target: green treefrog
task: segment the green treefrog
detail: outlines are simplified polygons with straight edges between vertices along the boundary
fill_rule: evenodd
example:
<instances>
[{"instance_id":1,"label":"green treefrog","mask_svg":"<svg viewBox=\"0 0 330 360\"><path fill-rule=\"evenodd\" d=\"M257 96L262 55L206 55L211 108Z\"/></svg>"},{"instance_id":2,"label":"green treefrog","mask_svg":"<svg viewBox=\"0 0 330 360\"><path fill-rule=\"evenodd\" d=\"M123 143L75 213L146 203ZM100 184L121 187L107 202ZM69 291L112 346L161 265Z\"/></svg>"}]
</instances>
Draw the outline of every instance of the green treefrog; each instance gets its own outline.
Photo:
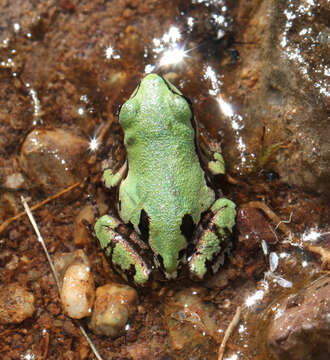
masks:
<instances>
[{"instance_id":1,"label":"green treefrog","mask_svg":"<svg viewBox=\"0 0 330 360\"><path fill-rule=\"evenodd\" d=\"M95 224L95 232L106 255L116 270L126 279L142 286L147 284L156 270L168 279L175 279L182 264L186 264L192 279L201 280L209 270L214 272L218 270L223 250L231 243L230 239L236 216L235 204L224 197L216 199L215 193L209 186L207 172L215 174L223 172L223 159L220 152L213 152L212 157L203 170L200 161L201 156L197 150L197 144L193 114L190 101L170 82L157 74L149 74L142 81L122 107L119 114L119 121L124 132L124 142L127 153L127 158L123 166L117 171L110 169L104 171L103 177L106 187L119 187L118 211L120 219L109 215L102 216Z\"/></svg>"}]
</instances>

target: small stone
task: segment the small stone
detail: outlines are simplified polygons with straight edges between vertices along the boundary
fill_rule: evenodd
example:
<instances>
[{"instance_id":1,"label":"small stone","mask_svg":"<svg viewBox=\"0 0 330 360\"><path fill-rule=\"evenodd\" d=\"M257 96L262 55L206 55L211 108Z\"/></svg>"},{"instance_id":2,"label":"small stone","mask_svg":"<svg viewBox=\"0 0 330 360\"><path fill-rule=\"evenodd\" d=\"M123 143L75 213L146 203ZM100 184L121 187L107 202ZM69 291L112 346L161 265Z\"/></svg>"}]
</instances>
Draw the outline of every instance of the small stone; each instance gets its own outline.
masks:
<instances>
[{"instance_id":1,"label":"small stone","mask_svg":"<svg viewBox=\"0 0 330 360\"><path fill-rule=\"evenodd\" d=\"M134 13L134 11L132 9L128 8L126 8L123 12L123 18L128 19L132 17Z\"/></svg>"},{"instance_id":2,"label":"small stone","mask_svg":"<svg viewBox=\"0 0 330 360\"><path fill-rule=\"evenodd\" d=\"M17 324L32 316L35 310L34 303L34 295L25 288L17 283L13 283L6 286L2 286L0 289L0 323L5 324Z\"/></svg>"},{"instance_id":3,"label":"small stone","mask_svg":"<svg viewBox=\"0 0 330 360\"><path fill-rule=\"evenodd\" d=\"M85 244L89 243L90 237L90 233L84 222L85 221L90 224L93 224L95 219L93 207L92 205L85 205L87 206L83 207L75 219L73 237L75 245L78 246L87 245Z\"/></svg>"},{"instance_id":4,"label":"small stone","mask_svg":"<svg viewBox=\"0 0 330 360\"><path fill-rule=\"evenodd\" d=\"M130 317L136 312L138 300L138 296L136 290L127 285L114 283L110 283L96 289L96 299L91 321L89 325L90 329L95 333L99 335L104 335L115 338L123 334L125 330L125 327Z\"/></svg>"},{"instance_id":5,"label":"small stone","mask_svg":"<svg viewBox=\"0 0 330 360\"><path fill-rule=\"evenodd\" d=\"M11 190L16 190L20 189L24 186L25 182L25 180L22 174L20 173L14 173L7 176L5 181L4 183L4 187Z\"/></svg>"},{"instance_id":6,"label":"small stone","mask_svg":"<svg viewBox=\"0 0 330 360\"><path fill-rule=\"evenodd\" d=\"M21 166L31 181L42 186L48 193L55 193L69 186L82 179L85 175L83 163L87 154L88 144L87 140L62 129L50 130L37 130L32 131L25 140L22 146L20 158Z\"/></svg>"},{"instance_id":7,"label":"small stone","mask_svg":"<svg viewBox=\"0 0 330 360\"><path fill-rule=\"evenodd\" d=\"M174 349L178 350L195 348L196 346L200 347L204 346L206 339L205 334L211 337L216 341L220 341L219 324L220 323L219 312L214 305L203 300L206 295L206 289L202 288L191 288L182 290L167 298L168 300L165 306L165 319L166 323L172 343Z\"/></svg>"},{"instance_id":8,"label":"small stone","mask_svg":"<svg viewBox=\"0 0 330 360\"><path fill-rule=\"evenodd\" d=\"M260 247L262 239L268 244L273 244L277 242L277 239L272 231L266 218L258 209L250 207L246 207L238 209L237 218L237 227L239 230L239 236L238 241L244 245L247 250L254 250Z\"/></svg>"},{"instance_id":9,"label":"small stone","mask_svg":"<svg viewBox=\"0 0 330 360\"><path fill-rule=\"evenodd\" d=\"M62 278L61 297L62 302L65 313L70 317L76 319L80 319L84 317L90 316L94 302L95 297L94 280L90 269L90 265L86 255L79 257L77 253L83 253L81 250L74 253L71 259L74 261L67 266ZM66 259L63 260L65 264L71 258L66 254Z\"/></svg>"}]
</instances>

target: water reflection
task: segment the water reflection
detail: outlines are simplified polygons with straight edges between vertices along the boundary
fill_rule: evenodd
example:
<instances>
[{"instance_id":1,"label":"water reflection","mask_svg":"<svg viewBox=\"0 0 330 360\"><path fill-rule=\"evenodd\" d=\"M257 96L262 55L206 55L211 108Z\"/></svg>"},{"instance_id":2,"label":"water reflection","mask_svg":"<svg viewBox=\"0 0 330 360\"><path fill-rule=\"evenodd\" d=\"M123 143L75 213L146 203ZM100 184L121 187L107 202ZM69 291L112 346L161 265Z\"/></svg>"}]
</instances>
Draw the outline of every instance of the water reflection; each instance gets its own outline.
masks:
<instances>
[{"instance_id":1,"label":"water reflection","mask_svg":"<svg viewBox=\"0 0 330 360\"><path fill-rule=\"evenodd\" d=\"M330 233L330 232L323 232L323 233L317 228L310 228L306 230L305 230L303 234L302 235L302 241L305 242L315 242L321 238L322 236L329 235Z\"/></svg>"},{"instance_id":2,"label":"water reflection","mask_svg":"<svg viewBox=\"0 0 330 360\"><path fill-rule=\"evenodd\" d=\"M264 295L265 294L263 290L257 290L254 294L249 296L245 301L245 305L248 307L252 307L254 305L259 301L263 299Z\"/></svg>"},{"instance_id":3,"label":"water reflection","mask_svg":"<svg viewBox=\"0 0 330 360\"><path fill-rule=\"evenodd\" d=\"M163 66L176 64L182 62L184 58L184 57L188 56L186 54L186 52L183 48L177 47L176 48L172 48L164 52L159 62L159 66Z\"/></svg>"},{"instance_id":4,"label":"water reflection","mask_svg":"<svg viewBox=\"0 0 330 360\"><path fill-rule=\"evenodd\" d=\"M97 151L99 147L99 143L97 138L96 137L92 137L89 142L89 143L88 147L91 152L95 152Z\"/></svg>"},{"instance_id":5,"label":"water reflection","mask_svg":"<svg viewBox=\"0 0 330 360\"><path fill-rule=\"evenodd\" d=\"M239 359L239 355L238 354L234 354L229 357L226 357L223 359L228 360L238 360Z\"/></svg>"},{"instance_id":6,"label":"water reflection","mask_svg":"<svg viewBox=\"0 0 330 360\"><path fill-rule=\"evenodd\" d=\"M41 106L37 93L31 86L29 83L26 83L26 87L28 88L28 92L31 97L34 111L33 112L33 121L32 125L35 126L43 123L41 116L42 111L41 110Z\"/></svg>"},{"instance_id":7,"label":"water reflection","mask_svg":"<svg viewBox=\"0 0 330 360\"><path fill-rule=\"evenodd\" d=\"M110 45L105 49L105 55L106 59L110 60L111 59L119 59L120 57L120 55L115 52L114 48Z\"/></svg>"},{"instance_id":8,"label":"water reflection","mask_svg":"<svg viewBox=\"0 0 330 360\"><path fill-rule=\"evenodd\" d=\"M234 112L232 106L232 105L227 102L219 95L217 99L218 102L221 110L223 114L227 117L232 117L234 116ZM235 122L233 123L233 127L236 131L237 130L241 127Z\"/></svg>"},{"instance_id":9,"label":"water reflection","mask_svg":"<svg viewBox=\"0 0 330 360\"><path fill-rule=\"evenodd\" d=\"M182 62L187 55L188 51L184 49L184 44L179 42L182 36L179 28L173 25L169 29L167 32L165 32L161 38L154 38L153 43L154 47L153 48L154 57L157 65L148 64L145 68L145 72L149 73L158 67L173 65L177 64Z\"/></svg>"},{"instance_id":10,"label":"water reflection","mask_svg":"<svg viewBox=\"0 0 330 360\"><path fill-rule=\"evenodd\" d=\"M218 77L214 69L209 65L207 65L205 70L204 73L204 79L206 80L210 80L211 84L211 88L209 90L210 95L216 96L220 91L221 87L222 87L223 83Z\"/></svg>"},{"instance_id":11,"label":"water reflection","mask_svg":"<svg viewBox=\"0 0 330 360\"><path fill-rule=\"evenodd\" d=\"M243 117L239 114L235 112L233 106L228 102L224 100L220 93L217 97L217 101L219 105L221 111L225 117L230 118L230 122L234 132L236 143L237 148L240 152L240 159L241 165L237 167L244 169L247 165L246 164L248 160L245 155L247 148L246 144L241 134L241 131L244 127L244 121ZM255 154L250 154L251 159L255 158Z\"/></svg>"}]
</instances>

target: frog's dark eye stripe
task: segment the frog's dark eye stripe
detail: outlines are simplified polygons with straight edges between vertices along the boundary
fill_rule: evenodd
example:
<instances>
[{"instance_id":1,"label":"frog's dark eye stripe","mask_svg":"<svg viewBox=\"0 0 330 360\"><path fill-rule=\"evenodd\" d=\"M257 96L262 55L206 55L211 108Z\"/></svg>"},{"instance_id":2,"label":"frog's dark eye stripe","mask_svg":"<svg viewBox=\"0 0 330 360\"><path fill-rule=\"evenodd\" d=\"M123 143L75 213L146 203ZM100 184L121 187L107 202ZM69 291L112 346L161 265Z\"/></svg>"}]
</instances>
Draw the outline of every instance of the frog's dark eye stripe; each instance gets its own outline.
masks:
<instances>
[{"instance_id":1,"label":"frog's dark eye stripe","mask_svg":"<svg viewBox=\"0 0 330 360\"><path fill-rule=\"evenodd\" d=\"M168 88L170 92L171 91L174 94L179 96L186 100L186 101L189 105L191 111L193 114L192 101L188 97L175 91L170 85L169 83L164 77L160 76Z\"/></svg>"},{"instance_id":2,"label":"frog's dark eye stripe","mask_svg":"<svg viewBox=\"0 0 330 360\"><path fill-rule=\"evenodd\" d=\"M119 104L115 112L115 116L119 116L121 109L123 105L124 104L120 104L120 106Z\"/></svg>"},{"instance_id":3,"label":"frog's dark eye stripe","mask_svg":"<svg viewBox=\"0 0 330 360\"><path fill-rule=\"evenodd\" d=\"M169 84L169 83L163 76L159 75L159 76L163 81L168 88L169 90L170 91L175 94L180 96L183 97L183 95L178 93L174 91Z\"/></svg>"},{"instance_id":4,"label":"frog's dark eye stripe","mask_svg":"<svg viewBox=\"0 0 330 360\"><path fill-rule=\"evenodd\" d=\"M134 91L130 97L130 99L134 97L134 95L135 97L140 87L140 82L137 87L136 87Z\"/></svg>"}]
</instances>

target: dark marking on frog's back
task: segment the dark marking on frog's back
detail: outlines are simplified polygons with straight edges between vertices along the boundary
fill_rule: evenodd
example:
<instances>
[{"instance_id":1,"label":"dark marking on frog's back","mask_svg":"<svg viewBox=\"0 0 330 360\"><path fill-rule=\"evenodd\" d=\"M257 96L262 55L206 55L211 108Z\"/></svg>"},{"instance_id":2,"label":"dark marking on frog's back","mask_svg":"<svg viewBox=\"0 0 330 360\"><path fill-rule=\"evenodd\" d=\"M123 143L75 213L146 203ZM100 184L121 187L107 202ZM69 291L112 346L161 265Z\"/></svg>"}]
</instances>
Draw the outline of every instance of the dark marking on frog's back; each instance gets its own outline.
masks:
<instances>
[{"instance_id":1,"label":"dark marking on frog's back","mask_svg":"<svg viewBox=\"0 0 330 360\"><path fill-rule=\"evenodd\" d=\"M157 260L159 264L160 269L164 272L165 272L165 269L163 259L161 255L159 253L157 256Z\"/></svg>"},{"instance_id":2,"label":"dark marking on frog's back","mask_svg":"<svg viewBox=\"0 0 330 360\"><path fill-rule=\"evenodd\" d=\"M182 222L180 228L181 233L185 238L188 241L186 242L190 242L192 238L195 227L195 225L192 216L189 214L185 214L182 219Z\"/></svg>"}]
</instances>

